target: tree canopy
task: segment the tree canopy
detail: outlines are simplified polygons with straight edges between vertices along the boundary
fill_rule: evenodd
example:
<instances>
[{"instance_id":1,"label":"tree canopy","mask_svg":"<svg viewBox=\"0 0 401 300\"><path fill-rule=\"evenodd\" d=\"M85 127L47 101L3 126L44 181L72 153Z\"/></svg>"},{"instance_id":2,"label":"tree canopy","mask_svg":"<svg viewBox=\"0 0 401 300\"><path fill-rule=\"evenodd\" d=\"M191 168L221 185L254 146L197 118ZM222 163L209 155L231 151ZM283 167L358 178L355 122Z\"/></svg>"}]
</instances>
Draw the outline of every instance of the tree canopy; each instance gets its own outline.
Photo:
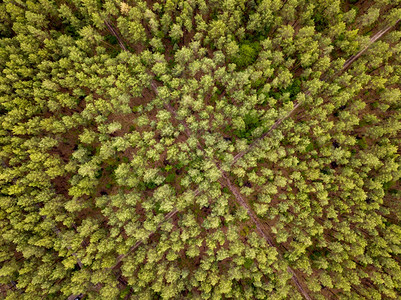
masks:
<instances>
[{"instance_id":1,"label":"tree canopy","mask_svg":"<svg viewBox=\"0 0 401 300\"><path fill-rule=\"evenodd\" d=\"M401 0L360 1L342 0L224 0L102 1L87 0L5 0L0 3L0 293L2 299L378 299L399 299L401 295Z\"/></svg>"}]
</instances>

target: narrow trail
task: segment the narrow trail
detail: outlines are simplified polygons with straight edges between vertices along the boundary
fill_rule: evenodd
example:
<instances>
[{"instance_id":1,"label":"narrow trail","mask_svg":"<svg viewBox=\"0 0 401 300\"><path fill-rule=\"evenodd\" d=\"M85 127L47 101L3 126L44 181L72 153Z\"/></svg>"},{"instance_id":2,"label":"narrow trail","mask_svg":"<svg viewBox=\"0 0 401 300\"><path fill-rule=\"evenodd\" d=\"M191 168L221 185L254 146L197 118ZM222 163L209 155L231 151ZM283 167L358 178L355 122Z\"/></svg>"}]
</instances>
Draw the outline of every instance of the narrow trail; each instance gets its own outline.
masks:
<instances>
[{"instance_id":1,"label":"narrow trail","mask_svg":"<svg viewBox=\"0 0 401 300\"><path fill-rule=\"evenodd\" d=\"M278 250L278 248L274 243L272 237L267 233L272 230L266 226L268 225L262 225L254 211L251 208L246 200L242 196L238 187L232 184L225 171L220 167L219 163L213 160L215 164L221 173L222 177L218 180L222 186L226 186L234 196L238 204L245 208L250 218L255 225L258 232L268 244ZM235 155L233 160L229 166L233 165L275 129L285 120L291 116L301 105L302 103L298 102L294 106L292 110L288 112L285 116L279 119L270 127L268 131L258 138L253 141L246 150L242 151ZM395 25L386 27L375 34L364 48L355 55L349 58L344 64L341 71L345 70L356 60L375 42L394 27L400 20L398 20ZM312 300L312 299L301 284L298 277L293 269L289 265L286 270L292 275L291 279L304 298L308 300ZM185 121L178 120L176 111L166 100L165 107L184 127L186 136L190 137L192 133ZM113 268L117 267L122 260L130 253L140 246L143 242L139 241L124 255L120 255L117 259L117 261ZM116 32L106 20L105 23L110 31L117 39L122 49L128 51L122 42L122 41ZM175 209L166 215L164 219L159 225L156 230L160 228L161 224L175 215L179 211ZM157 85L155 81L151 81L151 85L156 94L158 94ZM280 258L282 258L282 253L278 251ZM305 94L306 96L310 95L309 90ZM155 233L153 231L149 236L149 237ZM199 143L198 147L203 148Z\"/></svg>"},{"instance_id":2,"label":"narrow trail","mask_svg":"<svg viewBox=\"0 0 401 300\"><path fill-rule=\"evenodd\" d=\"M245 208L250 218L255 224L258 231L271 247L275 247L273 241L270 236L267 235L262 228L263 227L261 223L259 222L258 218L248 204L243 198L238 189L239 188L232 184L225 171L218 167L224 180L223 182L220 182L222 185L227 186L232 193L235 197L237 201L241 206Z\"/></svg>"},{"instance_id":3,"label":"narrow trail","mask_svg":"<svg viewBox=\"0 0 401 300\"><path fill-rule=\"evenodd\" d=\"M116 38L118 42L120 47L125 51L128 51L123 42L121 38L110 24L108 21L104 21L104 23L108 28L108 29L112 35Z\"/></svg>"},{"instance_id":4,"label":"narrow trail","mask_svg":"<svg viewBox=\"0 0 401 300\"><path fill-rule=\"evenodd\" d=\"M284 117L279 119L270 127L268 131L258 138L253 141L248 147L248 148L240 152L235 155L231 165L233 165L259 143L263 139L271 133L275 129L285 120L293 114L301 105L299 102L295 104L293 109ZM375 42L394 27L401 21L399 19L395 24L387 27L383 29L378 32L372 37L367 45L355 55L350 57L344 64L342 68L339 72L345 71L351 64L355 61ZM310 95L310 91L306 91L305 96Z\"/></svg>"},{"instance_id":5,"label":"narrow trail","mask_svg":"<svg viewBox=\"0 0 401 300\"><path fill-rule=\"evenodd\" d=\"M268 244L272 247L277 248L274 244L272 238L266 234L267 230L263 230L263 225L259 221L256 215L245 200L242 197L237 187L234 186L229 179L224 171L220 167L218 163L211 158L221 173L222 177L223 177L227 183L221 182L222 186L227 186L232 193L239 204L245 208L252 221L256 226L258 232ZM288 266L287 270L292 276L292 280L297 288L304 298L308 300L313 300L308 294L303 288L300 283L294 271ZM186 135L189 137L192 136L192 133L185 121L181 121L177 119L177 114L173 107L166 101L164 105L165 107L174 117L177 120L184 126ZM140 246L144 241L138 241L127 253L118 257L116 262L112 269L117 268L122 260ZM265 136L275 128L280 125L282 121L289 117L291 113L297 109L300 104L297 104L292 110L291 112L284 117L280 119L274 124L270 130L258 139L262 139ZM161 223L164 222L176 214L179 211L175 210L166 215L164 219ZM157 96L158 94L158 88L156 82L152 79L151 86L154 91ZM204 148L198 140L198 148L204 151ZM160 227L161 225L160 223L156 230L149 235L150 238ZM278 251L280 257L282 257L281 253Z\"/></svg>"},{"instance_id":6,"label":"narrow trail","mask_svg":"<svg viewBox=\"0 0 401 300\"><path fill-rule=\"evenodd\" d=\"M371 38L368 44L361 50L355 55L350 57L344 64L342 70L342 71L345 70L356 60L375 42L394 27L401 21L399 20L398 19L394 25L391 25L379 31L373 36Z\"/></svg>"},{"instance_id":7,"label":"narrow trail","mask_svg":"<svg viewBox=\"0 0 401 300\"><path fill-rule=\"evenodd\" d=\"M256 215L241 195L237 187L233 185L223 170L218 166L226 183L226 185L235 197L238 203L245 208L249 216L256 226L257 230L270 246L279 249L275 246L271 237L267 235L263 229L263 226ZM300 101L294 105L294 108L283 117L279 119L272 125L268 131L258 138L254 140L246 150L240 152L236 155L231 163L231 167L233 165L275 129L285 120L289 117L301 106ZM355 55L349 58L344 64L341 71L345 70L355 61L375 42L394 27L400 20L398 20L395 25L386 27L375 34L364 48ZM287 271L292 274L292 280L305 299L312 300L312 299L304 289L300 283L295 271L288 265ZM306 96L310 95L309 90L305 94ZM282 257L281 253L279 252L280 257Z\"/></svg>"},{"instance_id":8,"label":"narrow trail","mask_svg":"<svg viewBox=\"0 0 401 300\"><path fill-rule=\"evenodd\" d=\"M231 166L233 165L247 153L257 144L267 136L275 129L285 120L291 116L294 111L298 109L298 107L302 104L299 102L294 105L293 109L289 112L283 117L277 120L269 129L269 130L259 137L254 140L248 147L248 148L240 152L236 155L234 157L233 161L231 162ZM304 95L309 95L310 93L308 92Z\"/></svg>"},{"instance_id":9,"label":"narrow trail","mask_svg":"<svg viewBox=\"0 0 401 300\"><path fill-rule=\"evenodd\" d=\"M223 170L218 166L219 169L225 182L221 182L222 185L227 186L234 196L239 204L246 209L248 215L252 221L255 225L258 232L271 247L277 249L278 254L281 259L283 258L281 253L278 248L274 243L272 238L267 234L268 230L264 229L265 226L261 224L257 216L254 211L250 208L249 204L245 201L237 187L231 182L224 170ZM312 300L312 299L302 286L300 283L298 278L293 269L289 265L286 270L292 275L291 279L305 299Z\"/></svg>"},{"instance_id":10,"label":"narrow trail","mask_svg":"<svg viewBox=\"0 0 401 300\"><path fill-rule=\"evenodd\" d=\"M258 232L263 238L272 248L276 248L278 250L278 247L274 244L273 240L267 233L269 230L264 229L258 218L254 212L243 198L237 187L232 184L225 171L221 169L220 165L214 159L209 157L214 163L219 170L225 182L219 182L223 186L227 186L237 201L241 206L245 208L250 218L255 225ZM292 268L288 266L287 270L292 276L291 278L297 288L304 298L308 300L313 300L304 289L301 285L297 276ZM176 113L173 107L166 102L165 106L180 123L185 127L187 136L190 137L192 134L185 121L179 121L176 117ZM263 135L266 136L271 131L275 128L280 125L282 121L289 117L292 112L300 105L298 103L287 115L276 122L268 132ZM158 94L156 82L152 81L151 85L156 94ZM198 140L198 148L204 151L204 149ZM134 246L132 251L136 249L139 245L139 242ZM282 254L278 251L280 257L282 259ZM259 138L260 140L263 136Z\"/></svg>"},{"instance_id":11,"label":"narrow trail","mask_svg":"<svg viewBox=\"0 0 401 300\"><path fill-rule=\"evenodd\" d=\"M115 263L110 269L112 270L117 268L124 258L125 258L131 253L144 243L144 240L140 240L136 242L135 245L130 248L127 253L119 255ZM161 225L170 219L178 213L178 211L179 210L175 209L174 210L165 215L164 219L159 223L155 230L148 235L147 239L151 238L156 232L160 229Z\"/></svg>"}]
</instances>

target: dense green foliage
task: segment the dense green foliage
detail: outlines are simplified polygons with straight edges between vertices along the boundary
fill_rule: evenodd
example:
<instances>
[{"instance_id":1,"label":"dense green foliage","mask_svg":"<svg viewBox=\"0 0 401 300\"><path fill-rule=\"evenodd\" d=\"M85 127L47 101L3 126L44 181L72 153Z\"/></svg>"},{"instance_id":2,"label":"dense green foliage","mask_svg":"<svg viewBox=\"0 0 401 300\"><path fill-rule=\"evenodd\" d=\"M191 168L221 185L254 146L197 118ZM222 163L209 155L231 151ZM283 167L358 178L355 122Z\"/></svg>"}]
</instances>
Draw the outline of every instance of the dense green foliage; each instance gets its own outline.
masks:
<instances>
[{"instance_id":1,"label":"dense green foliage","mask_svg":"<svg viewBox=\"0 0 401 300\"><path fill-rule=\"evenodd\" d=\"M354 1L348 0L171 0L155 1L133 0L126 2L111 0L4 0L0 5L0 296L5 299L64 299L76 295L89 299L399 299L401 295L401 45L401 0Z\"/></svg>"}]
</instances>

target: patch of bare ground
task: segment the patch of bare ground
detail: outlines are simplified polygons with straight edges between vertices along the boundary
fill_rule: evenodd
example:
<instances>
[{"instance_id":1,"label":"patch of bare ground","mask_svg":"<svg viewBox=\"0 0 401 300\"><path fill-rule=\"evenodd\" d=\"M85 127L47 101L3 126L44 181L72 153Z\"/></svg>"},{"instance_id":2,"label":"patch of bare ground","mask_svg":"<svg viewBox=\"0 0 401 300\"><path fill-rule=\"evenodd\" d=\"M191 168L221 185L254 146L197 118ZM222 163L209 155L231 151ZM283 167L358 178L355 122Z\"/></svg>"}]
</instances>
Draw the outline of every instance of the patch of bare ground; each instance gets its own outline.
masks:
<instances>
[{"instance_id":1,"label":"patch of bare ground","mask_svg":"<svg viewBox=\"0 0 401 300\"><path fill-rule=\"evenodd\" d=\"M130 105L133 109L133 107L141 105L146 106L146 104L150 103L155 97L156 95L152 89L145 87L142 92L142 96L136 97L131 98Z\"/></svg>"},{"instance_id":2,"label":"patch of bare ground","mask_svg":"<svg viewBox=\"0 0 401 300\"><path fill-rule=\"evenodd\" d=\"M49 154L58 155L64 162L68 162L72 154L77 148L79 140L79 134L83 131L83 126L78 126L77 128L67 131L60 137L56 136L59 142L56 147L48 151ZM61 110L56 112L55 115L58 115L60 118L64 116L71 116L75 113L80 114L84 110L86 106L86 102L84 100L80 100L79 104L74 109L70 109L62 106ZM44 118L53 116L53 114L49 112L44 113ZM61 89L61 92L65 93L69 93L67 89Z\"/></svg>"},{"instance_id":3,"label":"patch of bare ground","mask_svg":"<svg viewBox=\"0 0 401 300\"><path fill-rule=\"evenodd\" d=\"M195 34L195 30L194 32L193 30L189 32L187 29L185 29L183 35L183 36L179 43L178 42L179 48L185 47L183 46L188 46L191 42ZM193 26L195 22L194 18L192 18L193 24Z\"/></svg>"},{"instance_id":4,"label":"patch of bare ground","mask_svg":"<svg viewBox=\"0 0 401 300\"><path fill-rule=\"evenodd\" d=\"M16 286L16 282L13 282L13 281L8 284L0 284L0 296L4 298L2 299L5 299L9 290L17 290Z\"/></svg>"},{"instance_id":5,"label":"patch of bare ground","mask_svg":"<svg viewBox=\"0 0 401 300\"><path fill-rule=\"evenodd\" d=\"M358 13L361 15L365 13L365 12L375 3L369 0L358 0L356 1L352 1L353 3L350 1L342 1L341 6L342 4L343 11L347 11L353 8L354 8L358 9Z\"/></svg>"}]
</instances>

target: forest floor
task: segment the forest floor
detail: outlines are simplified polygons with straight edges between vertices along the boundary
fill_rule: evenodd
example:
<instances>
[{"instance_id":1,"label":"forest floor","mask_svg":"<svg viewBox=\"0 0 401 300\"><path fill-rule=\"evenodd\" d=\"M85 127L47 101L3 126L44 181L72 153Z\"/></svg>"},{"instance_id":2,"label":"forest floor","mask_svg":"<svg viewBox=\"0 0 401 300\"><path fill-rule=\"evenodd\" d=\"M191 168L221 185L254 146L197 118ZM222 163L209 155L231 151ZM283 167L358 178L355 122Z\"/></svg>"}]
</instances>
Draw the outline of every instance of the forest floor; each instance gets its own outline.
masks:
<instances>
[{"instance_id":1,"label":"forest floor","mask_svg":"<svg viewBox=\"0 0 401 300\"><path fill-rule=\"evenodd\" d=\"M234 197L237 203L245 209L251 221L255 224L257 232L270 246L276 248L280 256L282 255L269 233L271 230L267 223L262 223L252 209L247 198L243 197L237 186L233 184L225 170L212 158L210 158L215 164L221 174L220 183L222 187L227 187ZM294 104L293 109L284 116L276 121L263 135L256 139L244 150L236 154L230 164L230 168L234 165L245 155L252 149L258 145L260 141L267 137L273 131L280 126L281 123L292 115L297 109L303 105L299 102ZM374 34L370 39L369 43L355 55L349 58L343 65L341 72L350 67L352 63L362 56L365 51L375 42L391 30L394 26L388 26ZM306 300L312 299L309 295L305 283L298 278L300 277L289 265L287 270L291 275L293 283ZM127 253L119 256L111 269L115 269L127 255L131 253L141 245L144 241L138 241ZM128 51L119 35L106 20L105 23L111 34L116 37L120 46L124 51ZM149 238L157 231L164 222L176 216L179 211L176 207L172 211L165 215L163 221L159 223L155 231L150 234ZM185 121L177 121L185 127L185 134L188 138L194 135L189 128ZM166 102L165 107L177 120L177 113L170 104ZM158 87L156 81L151 81L151 87L156 96ZM205 151L199 137L194 134L198 141L198 149ZM196 197L200 192L198 188L195 192ZM309 91L305 91L305 95L309 96Z\"/></svg>"}]
</instances>

